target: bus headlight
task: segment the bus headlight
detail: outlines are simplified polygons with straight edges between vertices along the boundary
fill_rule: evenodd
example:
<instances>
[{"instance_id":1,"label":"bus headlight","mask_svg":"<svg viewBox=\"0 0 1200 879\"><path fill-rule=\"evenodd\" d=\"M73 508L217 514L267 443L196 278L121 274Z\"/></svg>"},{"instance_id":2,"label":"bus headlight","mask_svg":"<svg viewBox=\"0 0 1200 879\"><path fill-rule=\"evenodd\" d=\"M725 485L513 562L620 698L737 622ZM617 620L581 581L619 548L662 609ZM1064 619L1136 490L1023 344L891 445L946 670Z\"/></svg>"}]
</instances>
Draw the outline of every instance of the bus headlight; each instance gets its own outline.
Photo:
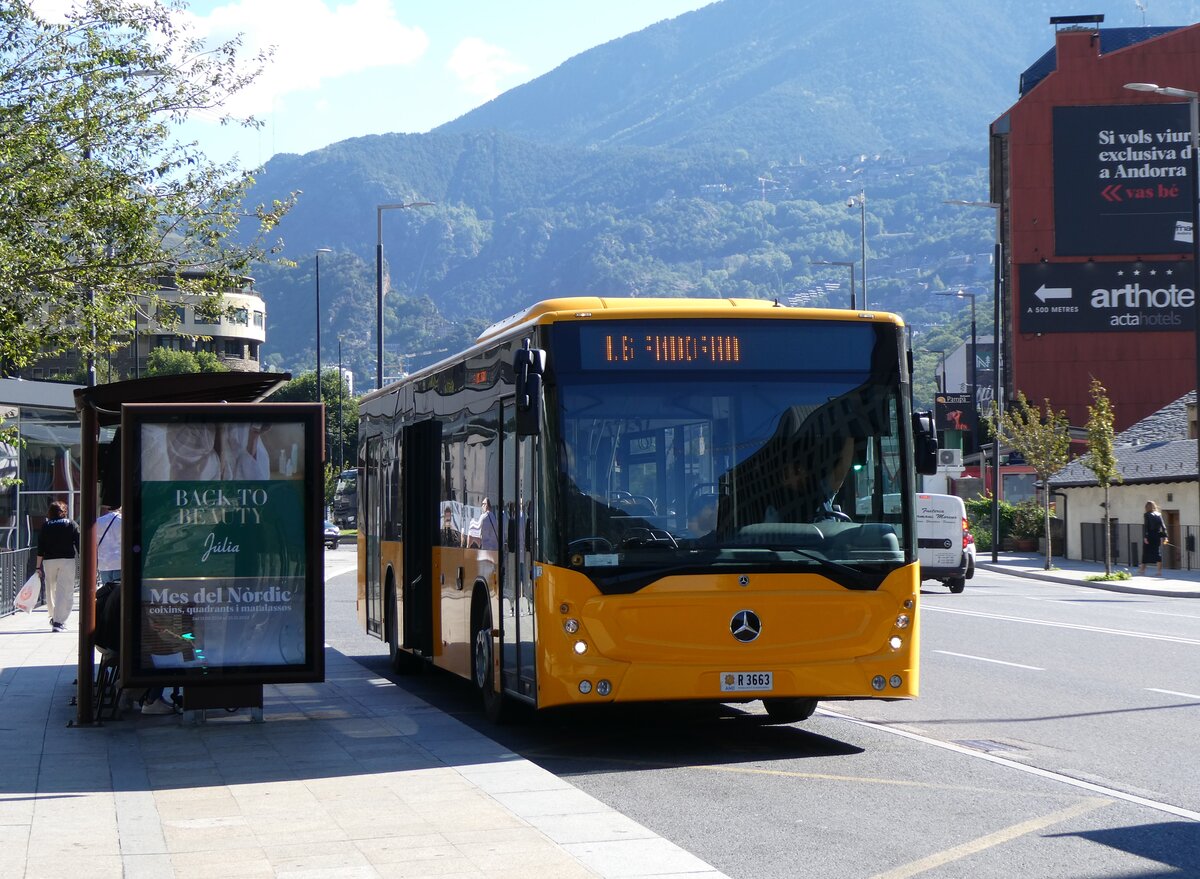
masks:
<instances>
[{"instance_id":1,"label":"bus headlight","mask_svg":"<svg viewBox=\"0 0 1200 879\"><path fill-rule=\"evenodd\" d=\"M586 680L581 680L578 686L579 692L584 695L591 693L592 689L592 685L590 681Z\"/></svg>"},{"instance_id":2,"label":"bus headlight","mask_svg":"<svg viewBox=\"0 0 1200 879\"><path fill-rule=\"evenodd\" d=\"M605 679L603 679L597 682L596 689L597 694L601 696L608 696L611 692L611 682Z\"/></svg>"},{"instance_id":3,"label":"bus headlight","mask_svg":"<svg viewBox=\"0 0 1200 879\"><path fill-rule=\"evenodd\" d=\"M899 636L892 636L889 640L890 647L894 650L898 650L902 647L903 641Z\"/></svg>"},{"instance_id":4,"label":"bus headlight","mask_svg":"<svg viewBox=\"0 0 1200 879\"><path fill-rule=\"evenodd\" d=\"M579 624L577 620L573 618L569 618L564 621L564 630L569 634L573 634L577 632L579 628Z\"/></svg>"},{"instance_id":5,"label":"bus headlight","mask_svg":"<svg viewBox=\"0 0 1200 879\"><path fill-rule=\"evenodd\" d=\"M588 646L586 642L581 640L575 642L574 647L574 652L579 655L585 654L588 650Z\"/></svg>"},{"instance_id":6,"label":"bus headlight","mask_svg":"<svg viewBox=\"0 0 1200 879\"><path fill-rule=\"evenodd\" d=\"M887 684L886 678L882 675L876 675L871 680L871 685L874 690L879 691L884 690Z\"/></svg>"},{"instance_id":7,"label":"bus headlight","mask_svg":"<svg viewBox=\"0 0 1200 879\"><path fill-rule=\"evenodd\" d=\"M899 688L902 683L902 678L898 675L894 675L890 678L889 682L892 688Z\"/></svg>"},{"instance_id":8,"label":"bus headlight","mask_svg":"<svg viewBox=\"0 0 1200 879\"><path fill-rule=\"evenodd\" d=\"M902 613L897 616L895 623L895 627L899 629L904 629L908 627L911 621L909 615Z\"/></svg>"}]
</instances>

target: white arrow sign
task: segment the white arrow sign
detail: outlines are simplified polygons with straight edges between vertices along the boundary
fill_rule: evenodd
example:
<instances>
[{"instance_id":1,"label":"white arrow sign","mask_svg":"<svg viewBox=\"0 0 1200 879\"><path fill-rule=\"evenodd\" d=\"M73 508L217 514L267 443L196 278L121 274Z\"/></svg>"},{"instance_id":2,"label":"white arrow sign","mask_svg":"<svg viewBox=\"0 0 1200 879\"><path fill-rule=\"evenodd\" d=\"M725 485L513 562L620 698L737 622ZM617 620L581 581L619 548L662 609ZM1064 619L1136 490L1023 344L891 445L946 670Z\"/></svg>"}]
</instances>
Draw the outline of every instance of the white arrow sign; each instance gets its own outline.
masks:
<instances>
[{"instance_id":1,"label":"white arrow sign","mask_svg":"<svg viewBox=\"0 0 1200 879\"><path fill-rule=\"evenodd\" d=\"M1048 287L1044 284L1033 294L1043 302L1052 299L1070 299L1072 296L1072 287L1060 288Z\"/></svg>"}]
</instances>

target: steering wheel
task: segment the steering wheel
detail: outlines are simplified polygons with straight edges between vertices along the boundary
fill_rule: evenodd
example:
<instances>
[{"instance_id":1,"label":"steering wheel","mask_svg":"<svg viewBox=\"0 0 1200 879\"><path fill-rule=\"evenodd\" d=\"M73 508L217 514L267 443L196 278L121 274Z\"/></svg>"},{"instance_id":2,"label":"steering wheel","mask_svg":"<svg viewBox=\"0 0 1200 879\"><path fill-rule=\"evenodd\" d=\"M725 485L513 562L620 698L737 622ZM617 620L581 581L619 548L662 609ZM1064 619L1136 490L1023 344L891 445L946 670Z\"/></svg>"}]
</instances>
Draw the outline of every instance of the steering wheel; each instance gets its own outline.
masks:
<instances>
[{"instance_id":1,"label":"steering wheel","mask_svg":"<svg viewBox=\"0 0 1200 879\"><path fill-rule=\"evenodd\" d=\"M622 546L634 547L667 546L677 548L678 544L672 535L666 530L654 528L639 528L630 529L622 539Z\"/></svg>"},{"instance_id":2,"label":"steering wheel","mask_svg":"<svg viewBox=\"0 0 1200 879\"><path fill-rule=\"evenodd\" d=\"M840 521L849 522L853 521L849 515L839 510L823 509L818 510L812 521L814 523L825 521Z\"/></svg>"},{"instance_id":3,"label":"steering wheel","mask_svg":"<svg viewBox=\"0 0 1200 879\"><path fill-rule=\"evenodd\" d=\"M568 551L572 553L582 552L599 553L608 553L612 552L613 548L612 542L602 536L589 536L576 539L568 543Z\"/></svg>"}]
</instances>

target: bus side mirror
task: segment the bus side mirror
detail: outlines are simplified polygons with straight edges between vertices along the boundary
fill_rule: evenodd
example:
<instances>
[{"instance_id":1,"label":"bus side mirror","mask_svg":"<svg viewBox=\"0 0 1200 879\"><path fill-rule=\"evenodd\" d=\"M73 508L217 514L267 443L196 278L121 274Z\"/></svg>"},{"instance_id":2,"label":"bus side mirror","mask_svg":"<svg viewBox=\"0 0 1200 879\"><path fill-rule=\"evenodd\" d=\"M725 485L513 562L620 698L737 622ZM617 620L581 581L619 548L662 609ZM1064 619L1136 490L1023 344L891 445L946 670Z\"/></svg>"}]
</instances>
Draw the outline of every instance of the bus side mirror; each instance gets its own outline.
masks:
<instances>
[{"instance_id":1,"label":"bus side mirror","mask_svg":"<svg viewBox=\"0 0 1200 879\"><path fill-rule=\"evenodd\" d=\"M516 427L518 436L537 436L540 432L540 417L542 397L542 377L545 370L546 354L544 350L530 348L527 339L524 347L515 353L513 362L516 385Z\"/></svg>"},{"instance_id":2,"label":"bus side mirror","mask_svg":"<svg viewBox=\"0 0 1200 879\"><path fill-rule=\"evenodd\" d=\"M922 475L933 475L937 473L938 463L938 444L935 430L933 413L929 411L912 413L915 467L917 472Z\"/></svg>"}]
</instances>

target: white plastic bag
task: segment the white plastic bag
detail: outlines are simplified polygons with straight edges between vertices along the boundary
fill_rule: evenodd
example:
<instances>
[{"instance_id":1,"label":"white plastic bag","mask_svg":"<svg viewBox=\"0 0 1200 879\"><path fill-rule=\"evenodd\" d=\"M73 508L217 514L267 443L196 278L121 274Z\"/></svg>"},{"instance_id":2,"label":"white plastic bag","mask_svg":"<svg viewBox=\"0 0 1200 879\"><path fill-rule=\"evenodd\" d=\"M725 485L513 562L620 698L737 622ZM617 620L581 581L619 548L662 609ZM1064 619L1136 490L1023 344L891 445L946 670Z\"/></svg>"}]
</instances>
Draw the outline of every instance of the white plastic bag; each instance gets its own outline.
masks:
<instances>
[{"instance_id":1,"label":"white plastic bag","mask_svg":"<svg viewBox=\"0 0 1200 879\"><path fill-rule=\"evenodd\" d=\"M33 610L38 600L41 588L41 582L39 573L35 572L26 582L18 592L14 600L15 609L29 613Z\"/></svg>"}]
</instances>

